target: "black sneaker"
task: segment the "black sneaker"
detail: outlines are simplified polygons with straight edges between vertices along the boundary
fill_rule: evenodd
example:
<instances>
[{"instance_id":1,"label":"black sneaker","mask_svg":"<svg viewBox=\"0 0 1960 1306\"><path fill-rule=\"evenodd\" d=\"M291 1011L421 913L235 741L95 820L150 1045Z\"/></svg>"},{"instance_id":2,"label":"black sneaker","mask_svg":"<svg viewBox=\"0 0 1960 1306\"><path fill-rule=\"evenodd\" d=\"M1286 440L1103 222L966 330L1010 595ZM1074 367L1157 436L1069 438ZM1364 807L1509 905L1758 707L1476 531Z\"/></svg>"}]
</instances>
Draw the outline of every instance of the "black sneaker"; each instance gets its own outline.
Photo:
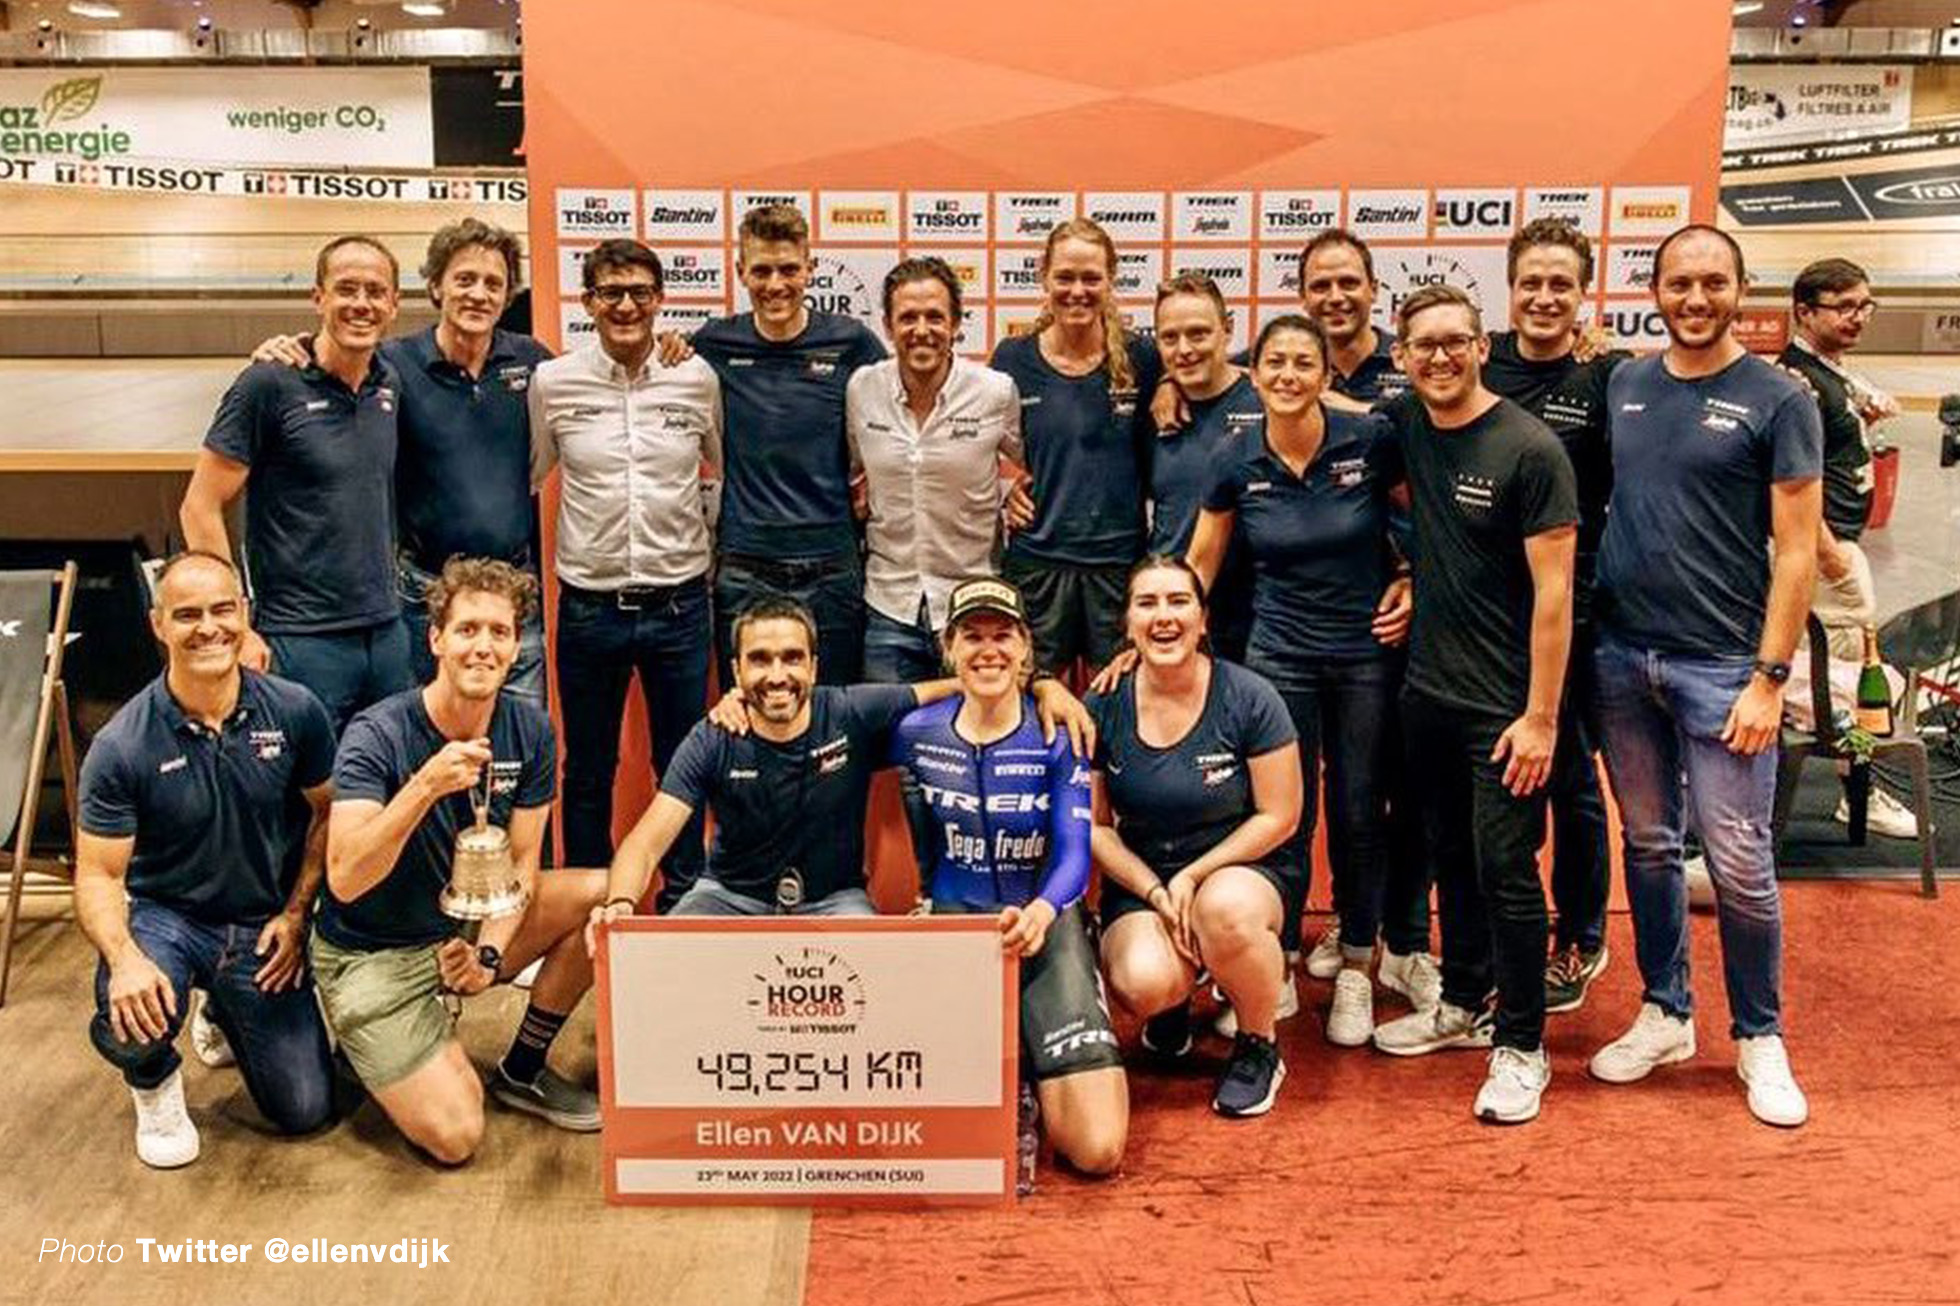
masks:
<instances>
[{"instance_id":1,"label":"black sneaker","mask_svg":"<svg viewBox=\"0 0 1960 1306\"><path fill-rule=\"evenodd\" d=\"M1214 1095L1213 1108L1218 1114L1231 1118L1243 1118L1262 1115L1270 1111L1285 1077L1285 1067L1275 1042L1242 1030L1235 1036L1233 1053Z\"/></svg>"},{"instance_id":2,"label":"black sneaker","mask_svg":"<svg viewBox=\"0 0 1960 1306\"><path fill-rule=\"evenodd\" d=\"M1145 1020L1139 1039L1143 1047L1155 1055L1166 1058L1181 1058L1189 1052L1193 1045L1189 1004L1188 1000Z\"/></svg>"},{"instance_id":3,"label":"black sneaker","mask_svg":"<svg viewBox=\"0 0 1960 1306\"><path fill-rule=\"evenodd\" d=\"M1586 950L1577 945L1570 945L1554 954L1545 971L1546 997L1547 1014L1570 1012L1581 1007L1591 984L1605 969L1611 956L1603 942L1596 950Z\"/></svg>"}]
</instances>

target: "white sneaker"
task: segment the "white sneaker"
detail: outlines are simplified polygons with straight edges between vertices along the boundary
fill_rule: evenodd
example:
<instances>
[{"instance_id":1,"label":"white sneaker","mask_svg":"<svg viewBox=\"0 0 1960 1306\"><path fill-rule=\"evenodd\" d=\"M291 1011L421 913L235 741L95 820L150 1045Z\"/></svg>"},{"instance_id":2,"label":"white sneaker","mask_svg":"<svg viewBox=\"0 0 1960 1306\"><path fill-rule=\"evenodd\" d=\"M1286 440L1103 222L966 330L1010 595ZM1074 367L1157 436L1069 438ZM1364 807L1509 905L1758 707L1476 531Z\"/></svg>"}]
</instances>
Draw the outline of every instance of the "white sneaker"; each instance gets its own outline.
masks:
<instances>
[{"instance_id":1,"label":"white sneaker","mask_svg":"<svg viewBox=\"0 0 1960 1306\"><path fill-rule=\"evenodd\" d=\"M1374 1046L1383 1052L1403 1056L1416 1056L1442 1050L1491 1048L1494 1020L1488 1011L1469 1011L1445 1001L1376 1027L1373 1036Z\"/></svg>"},{"instance_id":2,"label":"white sneaker","mask_svg":"<svg viewBox=\"0 0 1960 1306\"><path fill-rule=\"evenodd\" d=\"M209 996L204 990L192 990L192 1010L189 1025L190 1041L194 1054L203 1065L216 1069L236 1065L236 1057L222 1029L208 1016Z\"/></svg>"},{"instance_id":3,"label":"white sneaker","mask_svg":"<svg viewBox=\"0 0 1960 1306\"><path fill-rule=\"evenodd\" d=\"M1336 975L1331 1005L1325 1027L1327 1041L1339 1046L1356 1047L1368 1044L1374 1032L1373 986L1365 970L1345 968Z\"/></svg>"},{"instance_id":4,"label":"white sneaker","mask_svg":"<svg viewBox=\"0 0 1960 1306\"><path fill-rule=\"evenodd\" d=\"M1805 1124L1808 1113L1807 1099L1792 1075L1782 1038L1773 1034L1737 1040L1739 1052L1737 1074L1748 1087L1748 1107L1758 1120L1774 1126L1793 1128Z\"/></svg>"},{"instance_id":5,"label":"white sneaker","mask_svg":"<svg viewBox=\"0 0 1960 1306\"><path fill-rule=\"evenodd\" d=\"M1685 1061L1695 1055L1696 1047L1693 1022L1667 1015L1656 1003L1644 1003L1634 1023L1625 1034L1600 1049L1589 1061L1589 1070L1594 1077L1608 1083L1632 1083L1644 1078L1659 1066Z\"/></svg>"},{"instance_id":6,"label":"white sneaker","mask_svg":"<svg viewBox=\"0 0 1960 1306\"><path fill-rule=\"evenodd\" d=\"M1341 971L1343 964L1343 956L1340 938L1340 923L1337 915L1329 918L1325 929L1306 958L1305 969L1310 977L1322 980L1333 980Z\"/></svg>"},{"instance_id":7,"label":"white sneaker","mask_svg":"<svg viewBox=\"0 0 1960 1306\"><path fill-rule=\"evenodd\" d=\"M184 1098L181 1068L155 1089L130 1088L136 1111L136 1150L140 1159L152 1168L166 1169L182 1167L197 1159L200 1149L199 1134L188 1114Z\"/></svg>"},{"instance_id":8,"label":"white sneaker","mask_svg":"<svg viewBox=\"0 0 1960 1306\"><path fill-rule=\"evenodd\" d=\"M1297 985L1290 968L1283 980L1275 1015L1275 1022L1284 1021L1296 1016L1301 1009ZM1235 1009L1228 1004L1224 1006L1215 1018L1213 1024L1214 1032L1223 1038L1232 1039L1237 1036L1238 1028Z\"/></svg>"},{"instance_id":9,"label":"white sneaker","mask_svg":"<svg viewBox=\"0 0 1960 1306\"><path fill-rule=\"evenodd\" d=\"M1704 855L1697 854L1684 861L1684 871L1687 887L1688 904L1691 910L1714 910L1718 904L1712 878Z\"/></svg>"},{"instance_id":10,"label":"white sneaker","mask_svg":"<svg viewBox=\"0 0 1960 1306\"><path fill-rule=\"evenodd\" d=\"M1508 1124L1524 1123L1538 1117L1543 1092L1552 1078L1549 1059L1543 1047L1529 1052L1500 1045L1491 1052L1487 1078L1477 1094L1473 1110L1476 1117L1486 1122Z\"/></svg>"},{"instance_id":11,"label":"white sneaker","mask_svg":"<svg viewBox=\"0 0 1960 1306\"><path fill-rule=\"evenodd\" d=\"M1382 986L1399 994L1408 1000L1413 1008L1421 1010L1433 1007L1441 1001L1442 982L1439 963L1433 955L1425 951L1399 955L1385 948L1377 972Z\"/></svg>"},{"instance_id":12,"label":"white sneaker","mask_svg":"<svg viewBox=\"0 0 1960 1306\"><path fill-rule=\"evenodd\" d=\"M1918 839L1919 830L1918 822L1914 813L1888 791L1873 783L1869 792L1867 819L1867 831L1890 838L1908 840ZM1835 820L1841 824L1849 824L1850 816L1848 798L1841 797L1835 813Z\"/></svg>"}]
</instances>

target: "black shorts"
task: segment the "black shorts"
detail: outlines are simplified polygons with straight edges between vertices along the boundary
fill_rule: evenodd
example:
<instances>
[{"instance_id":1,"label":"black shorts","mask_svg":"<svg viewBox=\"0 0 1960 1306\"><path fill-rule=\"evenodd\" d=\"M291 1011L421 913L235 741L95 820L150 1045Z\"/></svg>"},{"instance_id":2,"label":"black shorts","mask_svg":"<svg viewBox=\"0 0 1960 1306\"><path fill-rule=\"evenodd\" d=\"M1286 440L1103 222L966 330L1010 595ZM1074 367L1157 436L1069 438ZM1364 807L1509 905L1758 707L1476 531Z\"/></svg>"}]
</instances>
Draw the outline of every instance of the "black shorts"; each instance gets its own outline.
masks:
<instances>
[{"instance_id":1,"label":"black shorts","mask_svg":"<svg viewBox=\"0 0 1960 1306\"><path fill-rule=\"evenodd\" d=\"M1008 555L1001 573L1022 592L1038 668L1056 674L1064 674L1081 658L1093 669L1106 665L1121 644L1127 603L1126 588L1129 565L1083 566Z\"/></svg>"},{"instance_id":2,"label":"black shorts","mask_svg":"<svg viewBox=\"0 0 1960 1306\"><path fill-rule=\"evenodd\" d=\"M1134 912L1155 910L1149 902L1105 876L1102 881L1099 914L1101 928L1105 933L1120 918ZM1267 880L1279 895L1282 905L1290 900L1285 879L1275 867L1262 863L1249 863L1247 867ZM1174 871L1166 873L1162 868L1155 868L1161 882L1167 884Z\"/></svg>"},{"instance_id":3,"label":"black shorts","mask_svg":"<svg viewBox=\"0 0 1960 1306\"><path fill-rule=\"evenodd\" d=\"M1121 1056L1102 991L1101 978L1082 907L1079 901L1060 914L1048 930L1040 953L1020 960L1020 1036L1022 1065L1028 1077L1037 1082L1097 1069L1122 1066ZM993 911L936 899L932 910L937 915Z\"/></svg>"}]
</instances>

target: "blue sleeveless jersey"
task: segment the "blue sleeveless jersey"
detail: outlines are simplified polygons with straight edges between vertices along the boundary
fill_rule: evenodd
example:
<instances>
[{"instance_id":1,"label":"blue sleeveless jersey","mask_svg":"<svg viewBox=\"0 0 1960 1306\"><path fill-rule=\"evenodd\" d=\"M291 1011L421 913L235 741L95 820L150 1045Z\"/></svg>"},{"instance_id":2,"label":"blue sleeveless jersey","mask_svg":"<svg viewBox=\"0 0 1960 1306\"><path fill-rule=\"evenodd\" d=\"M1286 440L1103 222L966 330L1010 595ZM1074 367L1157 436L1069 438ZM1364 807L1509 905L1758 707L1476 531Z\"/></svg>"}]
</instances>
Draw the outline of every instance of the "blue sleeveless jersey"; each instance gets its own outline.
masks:
<instances>
[{"instance_id":1,"label":"blue sleeveless jersey","mask_svg":"<svg viewBox=\"0 0 1960 1306\"><path fill-rule=\"evenodd\" d=\"M920 785L930 811L938 852L929 874L931 898L986 909L1025 904L1038 895L1060 912L1082 896L1089 878L1091 817L1087 770L1076 757L1065 731L1057 730L1054 742L1045 744L1032 699L1023 696L1021 725L1005 738L983 746L966 742L953 728L963 697L955 696L912 711L898 724L893 741L893 763L905 767Z\"/></svg>"}]
</instances>

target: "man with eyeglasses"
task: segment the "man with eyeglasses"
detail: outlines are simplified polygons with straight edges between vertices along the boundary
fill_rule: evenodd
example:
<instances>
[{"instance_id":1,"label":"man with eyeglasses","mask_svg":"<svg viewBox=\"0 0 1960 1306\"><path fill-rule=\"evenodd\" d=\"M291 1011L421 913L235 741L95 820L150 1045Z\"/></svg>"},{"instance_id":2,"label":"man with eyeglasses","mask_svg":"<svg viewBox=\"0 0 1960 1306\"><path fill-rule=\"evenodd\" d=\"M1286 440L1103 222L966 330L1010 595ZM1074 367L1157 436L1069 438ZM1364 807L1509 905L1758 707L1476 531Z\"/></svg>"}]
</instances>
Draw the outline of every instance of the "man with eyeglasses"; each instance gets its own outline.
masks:
<instances>
[{"instance_id":1,"label":"man with eyeglasses","mask_svg":"<svg viewBox=\"0 0 1960 1306\"><path fill-rule=\"evenodd\" d=\"M1441 1001L1375 1030L1376 1047L1404 1057L1448 1049L1492 1048L1488 1074L1472 1108L1478 1119L1518 1124L1536 1118L1551 1069L1543 1043L1547 911L1536 860L1545 832L1545 783L1552 770L1569 643L1578 502L1572 466L1558 438L1544 423L1481 383L1489 348L1475 304L1459 288L1436 285L1416 291L1399 305L1398 357L1415 390L1377 419L1398 433L1382 443L1405 467L1414 529L1415 612L1401 714L1409 755L1426 759L1425 827L1436 856L1443 944ZM1494 988L1495 1018L1484 1010Z\"/></svg>"},{"instance_id":2,"label":"man with eyeglasses","mask_svg":"<svg viewBox=\"0 0 1960 1306\"><path fill-rule=\"evenodd\" d=\"M1862 657L1862 631L1876 619L1876 596L1870 564L1860 544L1870 514L1874 486L1869 426L1899 413L1897 403L1845 368L1844 356L1856 346L1877 308L1865 270L1846 259L1828 258L1811 263L1800 272L1793 286L1793 336L1776 361L1805 379L1815 396L1824 429L1823 519L1818 536L1818 579L1811 609L1827 630L1832 657L1854 662ZM1919 835L1914 812L1875 782L1870 789L1869 828L1889 837L1911 839ZM1849 823L1849 800L1841 799L1835 815L1838 822Z\"/></svg>"},{"instance_id":3,"label":"man with eyeglasses","mask_svg":"<svg viewBox=\"0 0 1960 1306\"><path fill-rule=\"evenodd\" d=\"M1682 832L1691 812L1717 892L1724 978L1749 1110L1764 1123L1795 1128L1807 1119L1807 1102L1791 1071L1781 1035L1780 978L1782 927L1771 827L1784 688L1811 599L1822 510L1823 438L1818 407L1794 378L1746 351L1730 330L1747 283L1742 251L1729 233L1699 223L1675 230L1655 251L1653 293L1670 338L1664 351L1624 364L1609 383L1608 408L1614 483L1598 566L1596 692L1607 765L1622 817L1627 890L1644 990L1640 1013L1628 1031L1593 1055L1590 1072L1605 1083L1631 1083L1696 1052Z\"/></svg>"},{"instance_id":4,"label":"man with eyeglasses","mask_svg":"<svg viewBox=\"0 0 1960 1306\"><path fill-rule=\"evenodd\" d=\"M239 662L250 670L272 670L311 689L327 709L337 734L357 710L413 684L409 645L396 586L394 490L399 380L377 351L397 313L399 274L395 256L370 236L342 236L326 243L317 257L313 300L321 318L307 367L255 361L240 374L221 401L179 511L187 548L232 561L224 508L248 488L244 542L253 594L253 628L243 632Z\"/></svg>"},{"instance_id":5,"label":"man with eyeglasses","mask_svg":"<svg viewBox=\"0 0 1960 1306\"><path fill-rule=\"evenodd\" d=\"M654 325L662 303L663 271L656 253L636 240L614 238L589 251L582 266L583 302L597 329L595 341L537 368L529 392L533 482L540 483L555 465L562 469L555 560L560 589L556 638L556 667L566 750L562 817L568 866L601 867L612 861L612 797L619 756L620 723L629 681L637 670L649 720L652 764L663 775L676 750L705 709L711 653L708 580L713 557L714 494L722 459L722 392L715 372L698 356L666 366L656 354ZM698 815L671 847L659 903L670 907L700 872L704 851Z\"/></svg>"}]
</instances>

